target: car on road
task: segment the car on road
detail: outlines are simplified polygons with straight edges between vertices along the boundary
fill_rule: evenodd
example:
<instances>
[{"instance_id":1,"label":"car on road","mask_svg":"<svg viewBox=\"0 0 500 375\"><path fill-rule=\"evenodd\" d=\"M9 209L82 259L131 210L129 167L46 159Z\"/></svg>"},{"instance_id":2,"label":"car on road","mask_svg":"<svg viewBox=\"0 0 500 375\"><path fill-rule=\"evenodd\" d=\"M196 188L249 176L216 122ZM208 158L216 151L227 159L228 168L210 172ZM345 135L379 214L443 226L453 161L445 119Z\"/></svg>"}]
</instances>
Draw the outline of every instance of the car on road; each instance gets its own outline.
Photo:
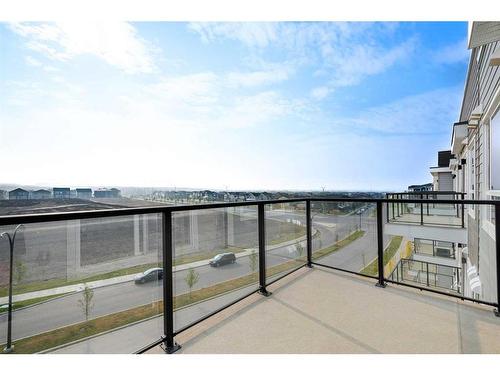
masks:
<instances>
[{"instance_id":1,"label":"car on road","mask_svg":"<svg viewBox=\"0 0 500 375\"><path fill-rule=\"evenodd\" d=\"M228 252L230 253L224 253L218 254L213 258L209 262L210 266L215 267L217 267L228 264L234 264L236 261L236 257L234 253Z\"/></svg>"},{"instance_id":2,"label":"car on road","mask_svg":"<svg viewBox=\"0 0 500 375\"><path fill-rule=\"evenodd\" d=\"M134 281L137 284L143 284L147 282L157 281L163 279L163 269L161 268L151 268L135 276Z\"/></svg>"}]
</instances>

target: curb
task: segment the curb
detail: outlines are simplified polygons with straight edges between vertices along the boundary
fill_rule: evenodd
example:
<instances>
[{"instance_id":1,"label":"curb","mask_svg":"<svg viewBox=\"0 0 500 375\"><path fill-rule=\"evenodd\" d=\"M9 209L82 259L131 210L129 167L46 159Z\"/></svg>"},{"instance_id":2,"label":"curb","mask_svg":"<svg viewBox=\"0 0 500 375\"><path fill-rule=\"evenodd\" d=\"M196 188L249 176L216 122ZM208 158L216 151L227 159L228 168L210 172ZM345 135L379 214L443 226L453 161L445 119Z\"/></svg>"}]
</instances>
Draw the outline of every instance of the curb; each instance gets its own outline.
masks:
<instances>
[{"instance_id":1,"label":"curb","mask_svg":"<svg viewBox=\"0 0 500 375\"><path fill-rule=\"evenodd\" d=\"M163 314L159 314L134 322L133 322L123 326L114 328L107 331L102 332L86 337L77 340L48 349L35 353L33 354L44 354L53 352L64 348L73 345L101 336L107 334L135 325L154 319L162 315Z\"/></svg>"}]
</instances>

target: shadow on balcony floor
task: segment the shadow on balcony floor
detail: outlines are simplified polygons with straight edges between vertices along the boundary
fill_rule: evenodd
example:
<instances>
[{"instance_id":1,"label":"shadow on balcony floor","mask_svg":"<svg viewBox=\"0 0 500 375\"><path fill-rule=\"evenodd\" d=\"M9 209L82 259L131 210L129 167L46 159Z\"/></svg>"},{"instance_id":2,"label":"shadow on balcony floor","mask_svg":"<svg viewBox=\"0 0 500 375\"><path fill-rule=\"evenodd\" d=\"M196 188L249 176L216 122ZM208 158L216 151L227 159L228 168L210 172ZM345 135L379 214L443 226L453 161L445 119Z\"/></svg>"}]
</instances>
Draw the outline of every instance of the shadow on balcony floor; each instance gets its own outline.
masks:
<instances>
[{"instance_id":1,"label":"shadow on balcony floor","mask_svg":"<svg viewBox=\"0 0 500 375\"><path fill-rule=\"evenodd\" d=\"M207 354L238 353L444 353L500 353L500 318L495 317L491 308L412 289L391 285L384 289L376 288L372 280L315 267L311 270L303 269L272 286L273 295L268 298L254 295L178 336L178 341L183 347L178 353ZM148 353L161 353L161 349L155 347Z\"/></svg>"}]
</instances>

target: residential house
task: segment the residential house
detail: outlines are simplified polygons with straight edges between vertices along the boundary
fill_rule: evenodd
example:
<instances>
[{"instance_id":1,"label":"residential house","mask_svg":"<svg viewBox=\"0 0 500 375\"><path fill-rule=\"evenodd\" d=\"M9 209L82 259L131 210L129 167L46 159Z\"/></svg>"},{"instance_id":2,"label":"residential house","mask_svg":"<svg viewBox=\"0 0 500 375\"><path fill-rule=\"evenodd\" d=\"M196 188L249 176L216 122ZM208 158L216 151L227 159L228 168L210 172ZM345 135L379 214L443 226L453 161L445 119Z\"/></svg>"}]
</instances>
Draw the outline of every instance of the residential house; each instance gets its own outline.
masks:
<instances>
[{"instance_id":1,"label":"residential house","mask_svg":"<svg viewBox=\"0 0 500 375\"><path fill-rule=\"evenodd\" d=\"M94 191L94 197L97 198L118 198L122 195L119 189L113 188L109 189L105 188L101 188Z\"/></svg>"},{"instance_id":2,"label":"residential house","mask_svg":"<svg viewBox=\"0 0 500 375\"><path fill-rule=\"evenodd\" d=\"M16 189L9 191L9 200L25 200L29 199L29 191L25 190L21 188L16 188Z\"/></svg>"},{"instance_id":3,"label":"residential house","mask_svg":"<svg viewBox=\"0 0 500 375\"><path fill-rule=\"evenodd\" d=\"M53 187L53 197L56 199L69 199L71 198L71 194L69 186L68 188L64 187L60 188L59 187L55 187L54 189Z\"/></svg>"},{"instance_id":4,"label":"residential house","mask_svg":"<svg viewBox=\"0 0 500 375\"><path fill-rule=\"evenodd\" d=\"M48 190L42 189L41 189L31 192L31 199L51 199L52 197L52 192Z\"/></svg>"},{"instance_id":5,"label":"residential house","mask_svg":"<svg viewBox=\"0 0 500 375\"><path fill-rule=\"evenodd\" d=\"M76 197L80 199L91 199L92 197L92 189L90 188L76 188Z\"/></svg>"}]
</instances>

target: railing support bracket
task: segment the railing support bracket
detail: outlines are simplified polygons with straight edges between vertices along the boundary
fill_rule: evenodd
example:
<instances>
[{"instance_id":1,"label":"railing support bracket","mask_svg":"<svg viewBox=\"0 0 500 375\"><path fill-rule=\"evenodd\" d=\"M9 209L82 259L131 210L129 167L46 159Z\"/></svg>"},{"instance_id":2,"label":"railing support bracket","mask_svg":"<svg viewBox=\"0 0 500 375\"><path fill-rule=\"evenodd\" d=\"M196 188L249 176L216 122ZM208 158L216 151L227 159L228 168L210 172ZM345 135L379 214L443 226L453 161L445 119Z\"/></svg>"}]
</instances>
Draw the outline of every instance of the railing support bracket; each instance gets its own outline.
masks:
<instances>
[{"instance_id":1,"label":"railing support bracket","mask_svg":"<svg viewBox=\"0 0 500 375\"><path fill-rule=\"evenodd\" d=\"M270 293L266 288L260 288L258 293L266 297L268 297L272 295L271 291Z\"/></svg>"},{"instance_id":2,"label":"railing support bracket","mask_svg":"<svg viewBox=\"0 0 500 375\"><path fill-rule=\"evenodd\" d=\"M173 346L169 346L164 340L164 342L160 344L161 349L167 354L172 354L176 352L181 349L182 346L178 344L174 341L172 345Z\"/></svg>"}]
</instances>

